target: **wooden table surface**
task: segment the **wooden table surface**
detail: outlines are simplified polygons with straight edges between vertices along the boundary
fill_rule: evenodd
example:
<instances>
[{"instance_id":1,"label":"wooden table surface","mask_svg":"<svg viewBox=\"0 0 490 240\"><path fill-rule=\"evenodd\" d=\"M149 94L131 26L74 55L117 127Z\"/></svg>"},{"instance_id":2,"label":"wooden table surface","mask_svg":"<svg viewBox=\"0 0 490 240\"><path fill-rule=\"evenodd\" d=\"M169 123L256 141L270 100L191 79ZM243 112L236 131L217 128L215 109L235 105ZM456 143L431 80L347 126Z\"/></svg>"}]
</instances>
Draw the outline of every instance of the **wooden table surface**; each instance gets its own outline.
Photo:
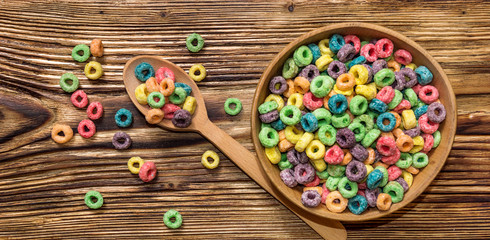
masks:
<instances>
[{"instance_id":1,"label":"wooden table surface","mask_svg":"<svg viewBox=\"0 0 490 240\"><path fill-rule=\"evenodd\" d=\"M0 0L0 238L137 238L191 239L202 238L237 239L320 239L316 233L252 181L222 154L220 166L214 170L204 169L199 160L205 150L216 148L194 133L173 133L146 124L144 118L132 105L124 89L122 74L124 64L132 57L142 54L163 56L185 69L196 63L202 63L207 68L208 78L198 84L205 99L211 120L253 152L250 132L250 117L253 94L261 74L274 55L295 38L318 27L339 22L366 22L379 24L400 32L417 42L436 58L447 74L457 95L458 113L458 128L453 149L443 169L424 194L401 210L381 219L358 223L345 223L350 239L453 239L490 238L490 96L490 3L486 1L277 1L164 1L128 0L104 1L86 0L70 1L52 0L42 1ZM63 92L58 85L59 77L66 72L73 72L80 78L81 88L88 94L90 101L100 101L105 107L103 119L96 121L97 134L88 140L77 135L66 145L57 145L50 138L51 126L57 122L68 123L74 130L79 122L86 117L85 110L77 109L70 103L70 95ZM103 39L106 54L100 60L106 73L99 81L88 80L83 74L84 63L72 61L71 50L77 44L89 44L93 38ZM114 150L111 143L112 135L120 129L114 124L114 114L120 108L127 108L134 113L133 126L124 130L134 139L132 149L123 151ZM159 171L158 180L144 184L127 170L127 160L133 156L140 156L157 164ZM163 212L171 208L179 210L184 218L183 228L168 230L162 223ZM200 33L206 41L205 49L195 55L185 49L185 37L192 32ZM104 195L104 206L98 210L88 210L83 201L84 194L90 190L98 190ZM227 116L222 109L227 97L240 97L244 106L242 113L234 117Z\"/></svg>"}]
</instances>

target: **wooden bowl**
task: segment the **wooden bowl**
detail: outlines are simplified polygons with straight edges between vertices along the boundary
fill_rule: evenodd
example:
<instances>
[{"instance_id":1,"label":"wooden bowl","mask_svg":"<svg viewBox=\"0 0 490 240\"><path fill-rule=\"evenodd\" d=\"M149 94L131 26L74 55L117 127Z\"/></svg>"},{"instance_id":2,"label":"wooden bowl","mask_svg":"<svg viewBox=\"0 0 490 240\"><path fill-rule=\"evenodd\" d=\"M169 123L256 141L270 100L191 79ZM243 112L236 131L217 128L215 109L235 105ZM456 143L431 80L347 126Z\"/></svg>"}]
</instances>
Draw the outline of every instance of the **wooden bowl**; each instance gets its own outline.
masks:
<instances>
[{"instance_id":1,"label":"wooden bowl","mask_svg":"<svg viewBox=\"0 0 490 240\"><path fill-rule=\"evenodd\" d=\"M456 129L456 106L455 97L449 81L441 67L421 46L401 34L394 31L377 25L364 23L342 23L329 25L312 31L301 36L285 47L271 62L263 74L257 87L254 98L251 121L253 142L260 162L268 177L278 191L283 194L292 202L302 209L319 217L344 221L363 221L385 216L405 206L419 196L428 186L442 168L451 149ZM273 77L281 74L283 64L299 46L311 43L317 43L321 40L327 38L336 33L343 35L354 34L362 39L369 38L388 38L393 41L396 49L403 48L412 53L413 61L417 66L424 65L432 72L434 77L431 84L438 88L440 95L440 100L447 110L446 120L440 125L439 130L441 132L442 140L438 148L432 150L429 154L430 163L417 174L414 178L413 184L405 194L403 201L392 205L389 211L380 211L375 208L370 208L360 215L356 215L347 210L342 213L334 213L329 211L324 204L314 208L305 207L301 202L301 196L302 192L300 187L290 188L283 183L279 175L280 171L278 167L274 165L265 157L264 148L260 143L258 136L261 124L258 115L257 108L270 93L268 89L269 82Z\"/></svg>"}]
</instances>

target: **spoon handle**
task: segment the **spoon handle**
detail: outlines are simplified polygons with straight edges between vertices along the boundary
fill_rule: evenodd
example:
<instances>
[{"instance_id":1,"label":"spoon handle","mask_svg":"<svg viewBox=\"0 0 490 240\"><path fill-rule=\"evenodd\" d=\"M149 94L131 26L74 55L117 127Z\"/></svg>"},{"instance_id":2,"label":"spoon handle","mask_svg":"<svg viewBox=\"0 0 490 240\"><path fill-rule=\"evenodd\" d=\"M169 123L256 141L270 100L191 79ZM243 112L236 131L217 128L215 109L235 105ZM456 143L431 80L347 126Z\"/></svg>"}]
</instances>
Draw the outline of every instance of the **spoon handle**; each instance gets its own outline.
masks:
<instances>
[{"instance_id":1,"label":"spoon handle","mask_svg":"<svg viewBox=\"0 0 490 240\"><path fill-rule=\"evenodd\" d=\"M259 185L299 217L313 229L322 237L325 239L333 239L337 240L342 239L347 239L347 234L345 228L340 222L335 220L321 221L321 222L306 218L301 214L301 210L280 193L275 191L268 179L265 177L265 173L259 165L258 160L254 154L253 154L239 143L209 120L206 120L197 131L219 149L242 170Z\"/></svg>"}]
</instances>

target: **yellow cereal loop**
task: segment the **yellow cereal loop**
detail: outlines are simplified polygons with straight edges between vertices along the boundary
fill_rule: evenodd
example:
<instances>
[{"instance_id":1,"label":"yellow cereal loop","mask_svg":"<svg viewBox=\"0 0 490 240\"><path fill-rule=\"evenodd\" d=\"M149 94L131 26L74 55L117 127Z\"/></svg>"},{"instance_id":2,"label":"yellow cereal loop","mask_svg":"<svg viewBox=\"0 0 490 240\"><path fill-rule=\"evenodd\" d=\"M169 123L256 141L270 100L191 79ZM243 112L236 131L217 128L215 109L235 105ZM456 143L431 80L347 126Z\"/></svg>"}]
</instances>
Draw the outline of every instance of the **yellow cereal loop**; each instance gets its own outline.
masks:
<instances>
[{"instance_id":1,"label":"yellow cereal loop","mask_svg":"<svg viewBox=\"0 0 490 240\"><path fill-rule=\"evenodd\" d=\"M300 109L301 110L303 110L305 106L304 107L303 100L303 95L299 93L294 93L288 98L287 105L294 105Z\"/></svg>"},{"instance_id":2,"label":"yellow cereal loop","mask_svg":"<svg viewBox=\"0 0 490 240\"><path fill-rule=\"evenodd\" d=\"M146 86L146 84L142 83L144 84L140 84L137 88L136 86L135 92L135 96L137 100L140 104L145 105L147 104L147 98L149 93L148 92Z\"/></svg>"},{"instance_id":3,"label":"yellow cereal loop","mask_svg":"<svg viewBox=\"0 0 490 240\"><path fill-rule=\"evenodd\" d=\"M316 60L315 64L319 70L321 72L327 70L328 66L333 60L329 55L322 55L321 57Z\"/></svg>"},{"instance_id":4,"label":"yellow cereal loop","mask_svg":"<svg viewBox=\"0 0 490 240\"><path fill-rule=\"evenodd\" d=\"M361 95L365 97L367 100L371 100L375 98L377 93L377 92L375 84L368 84L366 85L359 85L355 87L355 91L357 95Z\"/></svg>"},{"instance_id":5,"label":"yellow cereal loop","mask_svg":"<svg viewBox=\"0 0 490 240\"><path fill-rule=\"evenodd\" d=\"M321 187L304 187L303 190L303 192L305 192L309 190L317 191L321 196L323 192L323 188Z\"/></svg>"},{"instance_id":6,"label":"yellow cereal loop","mask_svg":"<svg viewBox=\"0 0 490 240\"><path fill-rule=\"evenodd\" d=\"M271 163L276 164L280 162L281 158L281 154L278 148L276 147L272 147L274 148L265 148L265 152L266 156L269 160Z\"/></svg>"},{"instance_id":7,"label":"yellow cereal loop","mask_svg":"<svg viewBox=\"0 0 490 240\"><path fill-rule=\"evenodd\" d=\"M313 139L314 138L314 134L310 132L305 132L298 141L295 146L295 150L299 152L301 152L305 151L306 148Z\"/></svg>"},{"instance_id":8,"label":"yellow cereal loop","mask_svg":"<svg viewBox=\"0 0 490 240\"><path fill-rule=\"evenodd\" d=\"M340 94L344 95L349 96L353 94L354 90L353 88L345 91L343 91L339 89L338 88L336 84L334 86L334 90L333 88L334 92L338 93L336 94Z\"/></svg>"},{"instance_id":9,"label":"yellow cereal loop","mask_svg":"<svg viewBox=\"0 0 490 240\"><path fill-rule=\"evenodd\" d=\"M374 169L371 165L365 164L367 170L366 177L360 182L362 183L366 181L367 179L367 177Z\"/></svg>"},{"instance_id":10,"label":"yellow cereal loop","mask_svg":"<svg viewBox=\"0 0 490 240\"><path fill-rule=\"evenodd\" d=\"M194 114L196 107L197 103L195 98L191 96L187 96L184 102L182 109L189 111L191 115Z\"/></svg>"},{"instance_id":11,"label":"yellow cereal loop","mask_svg":"<svg viewBox=\"0 0 490 240\"><path fill-rule=\"evenodd\" d=\"M322 39L318 44L319 50L320 48L321 55L327 55L331 57L335 56L334 55L334 53L330 50L329 45L329 39Z\"/></svg>"},{"instance_id":12,"label":"yellow cereal loop","mask_svg":"<svg viewBox=\"0 0 490 240\"><path fill-rule=\"evenodd\" d=\"M414 70L418 67L413 63L411 63L409 64L404 67L409 68L413 70Z\"/></svg>"},{"instance_id":13,"label":"yellow cereal loop","mask_svg":"<svg viewBox=\"0 0 490 240\"><path fill-rule=\"evenodd\" d=\"M413 138L413 142L414 144L413 148L408 152L410 153L416 153L422 150L424 146L424 141L422 137L421 136L417 136Z\"/></svg>"},{"instance_id":14,"label":"yellow cereal loop","mask_svg":"<svg viewBox=\"0 0 490 240\"><path fill-rule=\"evenodd\" d=\"M278 105L277 110L280 111L284 106L284 101L282 97L276 94L271 94L269 95L268 95L264 101L265 102L271 101L275 101Z\"/></svg>"},{"instance_id":15,"label":"yellow cereal loop","mask_svg":"<svg viewBox=\"0 0 490 240\"><path fill-rule=\"evenodd\" d=\"M405 181L408 185L410 188L413 182L413 175L410 173L404 170L403 169L401 176Z\"/></svg>"},{"instance_id":16,"label":"yellow cereal loop","mask_svg":"<svg viewBox=\"0 0 490 240\"><path fill-rule=\"evenodd\" d=\"M91 61L85 65L84 72L87 78L93 80L95 80L99 78L103 75L103 71L102 67L100 63L95 61ZM91 71L93 70L94 72Z\"/></svg>"},{"instance_id":17,"label":"yellow cereal loop","mask_svg":"<svg viewBox=\"0 0 490 240\"><path fill-rule=\"evenodd\" d=\"M304 132L305 131L297 129L295 126L287 126L285 129L285 136L287 140L293 144L296 144L302 136Z\"/></svg>"},{"instance_id":18,"label":"yellow cereal loop","mask_svg":"<svg viewBox=\"0 0 490 240\"><path fill-rule=\"evenodd\" d=\"M144 163L143 159L142 159L139 157L131 157L128 161L128 163L127 163L129 171L133 174L139 174L139 171L141 167ZM138 167L135 167L135 164L138 164Z\"/></svg>"},{"instance_id":19,"label":"yellow cereal loop","mask_svg":"<svg viewBox=\"0 0 490 240\"><path fill-rule=\"evenodd\" d=\"M310 159L323 159L326 151L325 146L325 145L318 140L312 140L308 145L305 151L307 155Z\"/></svg>"},{"instance_id":20,"label":"yellow cereal loop","mask_svg":"<svg viewBox=\"0 0 490 240\"><path fill-rule=\"evenodd\" d=\"M367 68L362 65L355 65L348 71L353 75L354 75L356 85L361 85L365 84L368 80L369 74Z\"/></svg>"},{"instance_id":21,"label":"yellow cereal loop","mask_svg":"<svg viewBox=\"0 0 490 240\"><path fill-rule=\"evenodd\" d=\"M404 110L402 113L403 124L405 129L410 129L415 128L417 124L417 120L413 111L413 110L409 109L411 110Z\"/></svg>"},{"instance_id":22,"label":"yellow cereal loop","mask_svg":"<svg viewBox=\"0 0 490 240\"><path fill-rule=\"evenodd\" d=\"M314 167L316 171L321 172L323 172L327 167L327 165L324 159L322 157L321 159L311 160L310 161L313 166Z\"/></svg>"},{"instance_id":23,"label":"yellow cereal loop","mask_svg":"<svg viewBox=\"0 0 490 240\"><path fill-rule=\"evenodd\" d=\"M202 165L208 169L212 169L216 168L219 164L220 159L216 152L209 150L207 150L202 156L201 161ZM212 163L208 162L210 157L213 161Z\"/></svg>"},{"instance_id":24,"label":"yellow cereal loop","mask_svg":"<svg viewBox=\"0 0 490 240\"><path fill-rule=\"evenodd\" d=\"M199 82L203 80L206 76L206 70L202 64L196 64L191 67L189 71L189 75L194 81Z\"/></svg>"}]
</instances>

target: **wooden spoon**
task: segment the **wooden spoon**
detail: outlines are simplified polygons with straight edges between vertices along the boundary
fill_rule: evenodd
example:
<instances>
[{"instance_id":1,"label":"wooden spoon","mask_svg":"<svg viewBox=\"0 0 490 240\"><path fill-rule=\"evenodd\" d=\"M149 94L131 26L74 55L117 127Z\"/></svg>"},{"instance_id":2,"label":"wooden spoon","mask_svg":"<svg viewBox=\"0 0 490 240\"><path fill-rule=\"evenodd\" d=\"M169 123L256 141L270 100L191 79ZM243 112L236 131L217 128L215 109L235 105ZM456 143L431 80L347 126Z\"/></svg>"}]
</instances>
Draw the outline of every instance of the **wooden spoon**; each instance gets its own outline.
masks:
<instances>
[{"instance_id":1,"label":"wooden spoon","mask_svg":"<svg viewBox=\"0 0 490 240\"><path fill-rule=\"evenodd\" d=\"M259 185L299 217L320 235L325 239L347 239L347 234L345 228L339 221L331 220L325 220L303 211L292 203L281 193L277 191L269 181L258 161L257 157L226 133L219 128L209 120L203 99L197 86L193 80L179 67L161 57L151 56L139 56L131 59L126 63L123 74L124 83L129 96L131 100L141 113L146 115L150 107L139 104L135 96L135 88L142 83L135 76L134 71L137 65L143 62L147 62L153 66L155 70L161 67L166 67L172 70L175 75L176 82L181 82L189 85L192 89L192 96L196 98L197 102L197 106L190 125L186 128L178 128L173 125L171 121L165 119L157 125L167 130L174 131L196 132L203 136L219 149L241 169Z\"/></svg>"}]
</instances>

